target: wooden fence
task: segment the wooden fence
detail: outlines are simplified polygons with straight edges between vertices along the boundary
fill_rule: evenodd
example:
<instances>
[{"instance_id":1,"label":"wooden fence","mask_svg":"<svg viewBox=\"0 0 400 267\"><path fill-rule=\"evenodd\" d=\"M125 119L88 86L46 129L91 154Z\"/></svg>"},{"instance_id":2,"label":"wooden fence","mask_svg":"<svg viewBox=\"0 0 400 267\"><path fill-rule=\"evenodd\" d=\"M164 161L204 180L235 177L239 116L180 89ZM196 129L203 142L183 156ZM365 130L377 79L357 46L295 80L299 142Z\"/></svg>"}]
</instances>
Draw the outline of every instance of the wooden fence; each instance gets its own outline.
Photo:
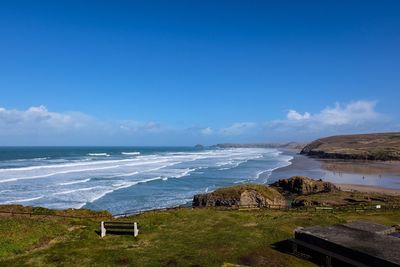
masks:
<instances>
[{"instance_id":1,"label":"wooden fence","mask_svg":"<svg viewBox=\"0 0 400 267\"><path fill-rule=\"evenodd\" d=\"M214 207L218 210L238 210L242 211L261 210L267 210L267 209L284 211L305 212L356 212L375 211L382 212L389 211L400 210L400 203L388 203L383 205L364 206L360 205L334 206L322 206L300 207L296 207L276 205L269 205L265 207L248 206L220 207ZM137 215L145 213L153 213L167 211L171 211L183 209L192 209L187 207L173 207L171 208L164 208L148 210L141 210L118 214L112 216L106 215L83 216L60 214L33 212L4 211L0 210L0 214L7 214L10 216L15 216L19 215L33 217L31 216L42 217L56 217L78 219L93 219L116 218L120 218Z\"/></svg>"}]
</instances>

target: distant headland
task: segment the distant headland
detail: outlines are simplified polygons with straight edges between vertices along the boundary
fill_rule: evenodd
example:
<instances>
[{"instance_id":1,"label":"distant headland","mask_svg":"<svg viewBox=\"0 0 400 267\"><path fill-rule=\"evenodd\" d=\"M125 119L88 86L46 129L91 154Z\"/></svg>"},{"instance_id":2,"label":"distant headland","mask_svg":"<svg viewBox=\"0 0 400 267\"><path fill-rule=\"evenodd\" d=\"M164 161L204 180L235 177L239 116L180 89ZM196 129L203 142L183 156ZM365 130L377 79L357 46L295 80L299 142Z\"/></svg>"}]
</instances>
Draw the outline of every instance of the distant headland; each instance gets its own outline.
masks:
<instances>
[{"instance_id":1,"label":"distant headland","mask_svg":"<svg viewBox=\"0 0 400 267\"><path fill-rule=\"evenodd\" d=\"M345 135L332 136L316 140L307 145L302 149L301 154L318 158L339 159L371 160L379 160L383 161L396 160L400 160L400 132L394 132L392 133L379 133L367 134Z\"/></svg>"}]
</instances>

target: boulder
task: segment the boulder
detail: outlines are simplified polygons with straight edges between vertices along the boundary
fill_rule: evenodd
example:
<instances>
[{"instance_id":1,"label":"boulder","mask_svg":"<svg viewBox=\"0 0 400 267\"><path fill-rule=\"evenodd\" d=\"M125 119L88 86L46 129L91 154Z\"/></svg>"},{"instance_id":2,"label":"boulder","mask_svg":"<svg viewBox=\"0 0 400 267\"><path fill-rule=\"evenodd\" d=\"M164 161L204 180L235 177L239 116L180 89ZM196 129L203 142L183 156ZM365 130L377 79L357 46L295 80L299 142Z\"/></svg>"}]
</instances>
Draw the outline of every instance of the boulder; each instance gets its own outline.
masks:
<instances>
[{"instance_id":1,"label":"boulder","mask_svg":"<svg viewBox=\"0 0 400 267\"><path fill-rule=\"evenodd\" d=\"M240 185L231 187L218 189L214 192L202 194L198 194L194 196L192 204L193 207L206 207L225 206L229 207L238 206L263 207L266 207L271 205L276 206L285 206L286 204L285 200L281 194L274 189L264 185Z\"/></svg>"},{"instance_id":2,"label":"boulder","mask_svg":"<svg viewBox=\"0 0 400 267\"><path fill-rule=\"evenodd\" d=\"M302 176L295 176L288 179L281 179L270 186L275 188L280 192L284 194L291 194L304 195L325 192L340 191L333 183L322 181L321 179L317 180Z\"/></svg>"}]
</instances>

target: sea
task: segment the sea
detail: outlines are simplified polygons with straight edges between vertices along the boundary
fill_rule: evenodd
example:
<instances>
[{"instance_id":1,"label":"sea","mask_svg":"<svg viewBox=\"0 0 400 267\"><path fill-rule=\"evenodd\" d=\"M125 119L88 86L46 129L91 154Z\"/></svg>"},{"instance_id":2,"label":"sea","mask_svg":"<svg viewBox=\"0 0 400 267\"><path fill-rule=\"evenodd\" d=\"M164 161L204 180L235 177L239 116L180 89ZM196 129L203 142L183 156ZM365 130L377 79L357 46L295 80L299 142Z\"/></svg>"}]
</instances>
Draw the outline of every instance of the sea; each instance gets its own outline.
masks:
<instances>
[{"instance_id":1,"label":"sea","mask_svg":"<svg viewBox=\"0 0 400 267\"><path fill-rule=\"evenodd\" d=\"M268 183L272 172L277 169L290 165L292 157L276 149L258 148L221 148L213 147L205 148L183 147L1 147L0 152L0 204L19 204L57 209L76 208L87 208L95 210L109 210L113 215L135 213L147 210L172 207L190 203L194 194L210 192L218 188L243 183Z\"/></svg>"}]
</instances>

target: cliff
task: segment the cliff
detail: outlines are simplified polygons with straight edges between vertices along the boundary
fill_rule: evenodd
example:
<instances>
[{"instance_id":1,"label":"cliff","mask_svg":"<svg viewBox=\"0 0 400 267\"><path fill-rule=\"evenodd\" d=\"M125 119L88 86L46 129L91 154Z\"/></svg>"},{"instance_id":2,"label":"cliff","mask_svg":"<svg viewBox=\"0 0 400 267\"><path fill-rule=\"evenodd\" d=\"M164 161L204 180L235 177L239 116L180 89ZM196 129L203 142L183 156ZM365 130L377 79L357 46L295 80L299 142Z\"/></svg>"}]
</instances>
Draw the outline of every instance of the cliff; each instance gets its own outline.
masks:
<instances>
[{"instance_id":1,"label":"cliff","mask_svg":"<svg viewBox=\"0 0 400 267\"><path fill-rule=\"evenodd\" d=\"M328 137L316 140L307 145L302 149L301 153L309 156L321 158L340 159L374 160L381 160L385 161L390 160L400 160L400 133L378 133L374 134L344 135Z\"/></svg>"},{"instance_id":2,"label":"cliff","mask_svg":"<svg viewBox=\"0 0 400 267\"><path fill-rule=\"evenodd\" d=\"M270 205L278 205L282 206L286 205L285 199L283 197L279 192L274 189L267 186L261 185L239 185L236 186L218 189L215 191L210 193L200 194L194 196L192 206L195 207L204 207L227 206L231 207L234 206L245 206L262 207L266 207Z\"/></svg>"}]
</instances>

